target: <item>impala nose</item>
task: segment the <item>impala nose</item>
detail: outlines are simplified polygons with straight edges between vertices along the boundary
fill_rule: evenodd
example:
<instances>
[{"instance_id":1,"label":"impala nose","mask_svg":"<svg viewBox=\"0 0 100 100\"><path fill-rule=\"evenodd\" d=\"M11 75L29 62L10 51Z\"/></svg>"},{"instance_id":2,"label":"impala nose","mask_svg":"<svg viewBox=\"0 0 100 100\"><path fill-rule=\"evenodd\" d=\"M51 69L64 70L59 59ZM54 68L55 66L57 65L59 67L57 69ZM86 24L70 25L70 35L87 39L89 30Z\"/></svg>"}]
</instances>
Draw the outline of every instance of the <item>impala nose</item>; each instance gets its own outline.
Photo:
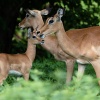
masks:
<instances>
[{"instance_id":1,"label":"impala nose","mask_svg":"<svg viewBox=\"0 0 100 100\"><path fill-rule=\"evenodd\" d=\"M44 38L45 37L44 34L40 34L40 38Z\"/></svg>"},{"instance_id":2,"label":"impala nose","mask_svg":"<svg viewBox=\"0 0 100 100\"><path fill-rule=\"evenodd\" d=\"M45 43L44 42L44 40L42 40L41 44Z\"/></svg>"},{"instance_id":3,"label":"impala nose","mask_svg":"<svg viewBox=\"0 0 100 100\"><path fill-rule=\"evenodd\" d=\"M44 42L44 40L41 41Z\"/></svg>"}]
</instances>

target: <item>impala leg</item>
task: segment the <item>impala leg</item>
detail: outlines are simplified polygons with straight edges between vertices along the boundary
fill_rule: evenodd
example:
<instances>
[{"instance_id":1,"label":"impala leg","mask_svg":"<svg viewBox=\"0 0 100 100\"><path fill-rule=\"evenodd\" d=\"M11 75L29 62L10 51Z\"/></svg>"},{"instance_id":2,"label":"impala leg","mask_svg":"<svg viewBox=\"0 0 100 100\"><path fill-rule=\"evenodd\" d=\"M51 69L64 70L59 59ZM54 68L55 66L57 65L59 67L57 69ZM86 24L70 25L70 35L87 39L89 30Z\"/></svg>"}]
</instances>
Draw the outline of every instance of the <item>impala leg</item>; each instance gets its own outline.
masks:
<instances>
[{"instance_id":1,"label":"impala leg","mask_svg":"<svg viewBox=\"0 0 100 100\"><path fill-rule=\"evenodd\" d=\"M6 76L2 75L0 75L0 85L2 85L4 80L6 79Z\"/></svg>"},{"instance_id":2,"label":"impala leg","mask_svg":"<svg viewBox=\"0 0 100 100\"><path fill-rule=\"evenodd\" d=\"M23 76L25 80L29 80L29 73L25 73L24 75L23 73Z\"/></svg>"},{"instance_id":3,"label":"impala leg","mask_svg":"<svg viewBox=\"0 0 100 100\"><path fill-rule=\"evenodd\" d=\"M84 73L85 69L85 65L83 64L78 64L78 73L77 77L80 81Z\"/></svg>"},{"instance_id":4,"label":"impala leg","mask_svg":"<svg viewBox=\"0 0 100 100\"><path fill-rule=\"evenodd\" d=\"M29 80L29 75L30 69L31 67L24 64L23 63L21 70L23 77L25 80Z\"/></svg>"},{"instance_id":5,"label":"impala leg","mask_svg":"<svg viewBox=\"0 0 100 100\"><path fill-rule=\"evenodd\" d=\"M4 80L7 78L8 74L8 72L4 73L6 72L1 72L0 75L0 85L2 85Z\"/></svg>"},{"instance_id":6,"label":"impala leg","mask_svg":"<svg viewBox=\"0 0 100 100\"><path fill-rule=\"evenodd\" d=\"M8 74L9 71L7 61L6 63L4 62L5 63L0 62L0 85L2 85L4 80L7 78Z\"/></svg>"},{"instance_id":7,"label":"impala leg","mask_svg":"<svg viewBox=\"0 0 100 100\"><path fill-rule=\"evenodd\" d=\"M95 71L97 78L100 79L100 59L99 60L93 61L91 63ZM100 86L100 80L98 82Z\"/></svg>"},{"instance_id":8,"label":"impala leg","mask_svg":"<svg viewBox=\"0 0 100 100\"><path fill-rule=\"evenodd\" d=\"M3 77L0 73L0 85L4 84L3 83L4 78Z\"/></svg>"},{"instance_id":9,"label":"impala leg","mask_svg":"<svg viewBox=\"0 0 100 100\"><path fill-rule=\"evenodd\" d=\"M73 71L75 62L75 60L68 60L64 63L66 63L67 72L66 81L67 86L70 82L72 78Z\"/></svg>"}]
</instances>

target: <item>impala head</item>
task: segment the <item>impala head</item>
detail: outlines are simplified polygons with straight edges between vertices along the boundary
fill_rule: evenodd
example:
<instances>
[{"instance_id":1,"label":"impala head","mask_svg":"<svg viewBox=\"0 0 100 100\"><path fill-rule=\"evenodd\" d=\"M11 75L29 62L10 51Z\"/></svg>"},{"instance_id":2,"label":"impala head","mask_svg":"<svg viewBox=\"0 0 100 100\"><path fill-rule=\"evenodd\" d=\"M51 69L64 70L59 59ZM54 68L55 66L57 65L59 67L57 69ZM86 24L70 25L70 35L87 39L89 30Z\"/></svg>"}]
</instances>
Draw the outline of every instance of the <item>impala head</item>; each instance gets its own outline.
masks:
<instances>
[{"instance_id":1,"label":"impala head","mask_svg":"<svg viewBox=\"0 0 100 100\"><path fill-rule=\"evenodd\" d=\"M37 32L38 36L39 34L41 38L43 38L47 35L54 33L55 33L61 29L63 25L62 21L61 20L61 19L63 15L63 9L59 8L57 12L54 16L47 19L45 25L38 31Z\"/></svg>"},{"instance_id":2,"label":"impala head","mask_svg":"<svg viewBox=\"0 0 100 100\"><path fill-rule=\"evenodd\" d=\"M26 15L24 19L19 23L19 27L21 28L25 28L32 27L33 29L38 26L40 26L37 28L41 28L44 24L42 17L42 15L48 15L49 11L48 9L38 10L28 10L30 9L26 10Z\"/></svg>"},{"instance_id":3,"label":"impala head","mask_svg":"<svg viewBox=\"0 0 100 100\"><path fill-rule=\"evenodd\" d=\"M33 32L31 28L28 28L28 38L31 43L35 45L38 44L43 44L44 42L44 40L38 36L37 35L37 34Z\"/></svg>"}]
</instances>

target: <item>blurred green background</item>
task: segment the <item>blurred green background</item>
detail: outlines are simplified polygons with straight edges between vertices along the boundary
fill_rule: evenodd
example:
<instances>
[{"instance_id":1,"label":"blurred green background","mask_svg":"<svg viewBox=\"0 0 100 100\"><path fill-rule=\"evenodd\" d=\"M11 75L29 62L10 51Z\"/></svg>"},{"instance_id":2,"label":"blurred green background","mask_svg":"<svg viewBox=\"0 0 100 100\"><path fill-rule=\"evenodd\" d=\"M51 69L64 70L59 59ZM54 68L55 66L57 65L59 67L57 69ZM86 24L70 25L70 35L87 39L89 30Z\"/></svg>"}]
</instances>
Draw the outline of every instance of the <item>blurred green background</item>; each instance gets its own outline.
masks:
<instances>
[{"instance_id":1,"label":"blurred green background","mask_svg":"<svg viewBox=\"0 0 100 100\"><path fill-rule=\"evenodd\" d=\"M83 100L90 100L88 99L95 100L100 100L99 96L97 96L97 95L99 91L99 86L98 86L94 70L90 64L86 65L86 68L84 78L80 81L76 79L77 67L77 63L75 64L73 80L70 86L68 88L65 84L66 74L66 70L65 63L60 61L55 60L53 56L47 51L43 49L40 45L37 45L37 52L35 60L33 63L33 65L32 69L30 73L30 81L26 82L22 78L18 78L18 79L12 75L10 75L4 83L4 85L0 87L0 92L1 90L0 96L0 100L34 100L80 100L80 98ZM43 17L45 21L47 17L52 16L54 15L59 7L65 8L65 13L62 19L66 31L72 29L83 28L91 26L95 26L100 25L100 0L0 0L0 52L9 53L24 53L26 50L27 43L26 34L26 30L22 30L18 27L18 23L24 18L26 14L24 10L28 8L31 9L36 9L41 10L47 7L48 3L52 9L51 13L47 16Z\"/></svg>"}]
</instances>

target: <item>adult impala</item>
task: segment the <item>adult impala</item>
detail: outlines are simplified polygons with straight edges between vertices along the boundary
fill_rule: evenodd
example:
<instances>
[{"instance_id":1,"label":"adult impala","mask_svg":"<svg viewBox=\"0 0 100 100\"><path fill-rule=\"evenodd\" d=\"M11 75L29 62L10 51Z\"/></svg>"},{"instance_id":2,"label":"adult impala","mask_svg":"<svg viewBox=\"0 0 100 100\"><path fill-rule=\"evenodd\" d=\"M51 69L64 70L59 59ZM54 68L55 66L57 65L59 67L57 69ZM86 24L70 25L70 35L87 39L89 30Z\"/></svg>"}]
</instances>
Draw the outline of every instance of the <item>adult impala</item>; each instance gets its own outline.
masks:
<instances>
[{"instance_id":1,"label":"adult impala","mask_svg":"<svg viewBox=\"0 0 100 100\"><path fill-rule=\"evenodd\" d=\"M63 21L62 23L61 18L63 15L63 9L58 9L57 13L52 17L48 18L45 24L38 32L38 35L40 31L42 33L41 37L44 37L48 35L48 34L55 33L57 37L58 42L63 51L67 54L71 56L76 59L77 62L81 64L85 64L90 63L92 64L94 69L96 73L97 78L100 78L100 64L99 66L100 62L100 26L96 26L87 28L72 30L70 30L66 32L65 31L63 25ZM100 82L99 80L99 84L100 86Z\"/></svg>"},{"instance_id":2,"label":"adult impala","mask_svg":"<svg viewBox=\"0 0 100 100\"><path fill-rule=\"evenodd\" d=\"M57 39L55 35L51 35L47 36L44 40L45 41L44 44L41 45L41 46L51 53L55 58L56 59L62 61L64 61L66 64L67 72L66 83L69 83L71 80L74 66L74 62L75 62L74 58L68 55L64 52L63 51L60 47L58 43ZM34 28L33 22L34 24L34 18L37 19L34 17L38 17L36 22L40 23L37 25L42 25L40 26L44 25L44 23L42 19L41 12L42 11L34 10L29 10L28 13L27 13L25 18L20 22L19 26L23 28L29 27L33 27ZM84 66L80 64L79 63L78 70L82 75L84 72Z\"/></svg>"},{"instance_id":3,"label":"adult impala","mask_svg":"<svg viewBox=\"0 0 100 100\"><path fill-rule=\"evenodd\" d=\"M27 49L25 53L21 54L17 53L19 54L12 54L0 53L0 86L3 82L3 79L4 81L7 77L9 73L17 74L19 75L23 75L24 79L27 80L29 79L29 75L30 69L32 66L32 62L34 61L36 53L36 44L43 43L43 40L41 39L36 38L35 34L34 36L30 35L30 37L28 39ZM28 34L32 34L30 32L31 32L29 28L29 32ZM31 39L34 38L36 39Z\"/></svg>"}]
</instances>

